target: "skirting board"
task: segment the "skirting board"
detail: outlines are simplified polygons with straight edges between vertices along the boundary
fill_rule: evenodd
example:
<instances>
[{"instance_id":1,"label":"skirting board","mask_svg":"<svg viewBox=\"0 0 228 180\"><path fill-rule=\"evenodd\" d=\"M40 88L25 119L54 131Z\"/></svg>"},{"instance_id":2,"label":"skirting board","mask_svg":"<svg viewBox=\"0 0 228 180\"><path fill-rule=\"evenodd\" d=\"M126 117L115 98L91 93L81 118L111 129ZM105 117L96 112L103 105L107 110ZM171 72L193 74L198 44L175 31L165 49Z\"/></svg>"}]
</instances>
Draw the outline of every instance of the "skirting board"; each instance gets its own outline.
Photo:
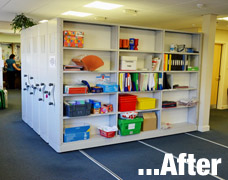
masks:
<instances>
[{"instance_id":1,"label":"skirting board","mask_svg":"<svg viewBox=\"0 0 228 180\"><path fill-rule=\"evenodd\" d=\"M217 109L223 110L224 109L228 109L228 105L220 105L222 106L218 106Z\"/></svg>"},{"instance_id":2,"label":"skirting board","mask_svg":"<svg viewBox=\"0 0 228 180\"><path fill-rule=\"evenodd\" d=\"M198 126L198 131L203 132L210 131L210 126L208 125L204 126Z\"/></svg>"}]
</instances>

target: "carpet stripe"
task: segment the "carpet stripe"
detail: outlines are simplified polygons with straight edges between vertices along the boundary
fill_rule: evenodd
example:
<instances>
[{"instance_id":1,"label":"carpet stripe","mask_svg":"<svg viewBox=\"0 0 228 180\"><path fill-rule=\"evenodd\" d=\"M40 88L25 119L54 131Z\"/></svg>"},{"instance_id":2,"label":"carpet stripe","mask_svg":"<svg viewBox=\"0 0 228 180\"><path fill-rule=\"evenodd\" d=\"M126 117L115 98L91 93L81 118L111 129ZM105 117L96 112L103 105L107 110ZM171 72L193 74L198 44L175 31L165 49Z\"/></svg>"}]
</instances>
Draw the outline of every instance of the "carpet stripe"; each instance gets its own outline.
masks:
<instances>
[{"instance_id":1,"label":"carpet stripe","mask_svg":"<svg viewBox=\"0 0 228 180\"><path fill-rule=\"evenodd\" d=\"M185 134L199 139L212 143L225 148L228 149L228 146L222 144L209 140L205 138L200 137L189 133L185 133Z\"/></svg>"},{"instance_id":2,"label":"carpet stripe","mask_svg":"<svg viewBox=\"0 0 228 180\"><path fill-rule=\"evenodd\" d=\"M168 153L170 152L167 152L156 147L146 143L142 141L137 141L140 143L151 148L152 148L165 154ZM218 176L214 175L213 175L209 173L209 175L217 179L222 180L226 180ZM178 160L178 157L177 157L173 155L174 158ZM188 164L186 161L185 164ZM197 167L195 166L194 166L195 168Z\"/></svg>"},{"instance_id":3,"label":"carpet stripe","mask_svg":"<svg viewBox=\"0 0 228 180\"><path fill-rule=\"evenodd\" d=\"M103 169L118 180L123 180L123 179L113 172L108 168L96 160L92 157L82 150L79 150L80 154L81 153L93 162Z\"/></svg>"}]
</instances>

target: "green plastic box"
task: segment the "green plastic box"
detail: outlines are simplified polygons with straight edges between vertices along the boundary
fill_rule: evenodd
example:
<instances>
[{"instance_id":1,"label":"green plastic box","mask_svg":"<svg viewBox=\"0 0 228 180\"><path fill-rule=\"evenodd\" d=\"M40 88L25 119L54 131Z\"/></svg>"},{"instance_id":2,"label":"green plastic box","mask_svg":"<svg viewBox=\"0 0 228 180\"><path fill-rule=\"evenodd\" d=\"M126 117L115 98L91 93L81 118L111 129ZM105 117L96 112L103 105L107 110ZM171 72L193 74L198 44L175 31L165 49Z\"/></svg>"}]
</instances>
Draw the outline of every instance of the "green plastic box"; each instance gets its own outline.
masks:
<instances>
[{"instance_id":1,"label":"green plastic box","mask_svg":"<svg viewBox=\"0 0 228 180\"><path fill-rule=\"evenodd\" d=\"M120 131L121 136L136 134L140 133L141 129L142 121L143 123L143 118L139 117L134 118L136 119L130 120L122 119L118 119L118 124Z\"/></svg>"}]
</instances>

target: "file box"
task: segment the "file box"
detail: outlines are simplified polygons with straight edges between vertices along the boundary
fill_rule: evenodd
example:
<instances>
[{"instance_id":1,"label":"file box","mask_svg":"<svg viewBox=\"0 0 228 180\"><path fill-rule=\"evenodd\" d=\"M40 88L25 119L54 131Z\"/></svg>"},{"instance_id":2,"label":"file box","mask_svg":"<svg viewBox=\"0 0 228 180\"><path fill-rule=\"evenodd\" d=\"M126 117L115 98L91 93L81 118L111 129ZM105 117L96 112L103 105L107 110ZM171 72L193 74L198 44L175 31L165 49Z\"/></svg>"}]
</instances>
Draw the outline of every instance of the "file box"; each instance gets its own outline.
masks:
<instances>
[{"instance_id":1,"label":"file box","mask_svg":"<svg viewBox=\"0 0 228 180\"><path fill-rule=\"evenodd\" d=\"M136 70L137 68L137 56L121 56L120 61L120 70Z\"/></svg>"}]
</instances>

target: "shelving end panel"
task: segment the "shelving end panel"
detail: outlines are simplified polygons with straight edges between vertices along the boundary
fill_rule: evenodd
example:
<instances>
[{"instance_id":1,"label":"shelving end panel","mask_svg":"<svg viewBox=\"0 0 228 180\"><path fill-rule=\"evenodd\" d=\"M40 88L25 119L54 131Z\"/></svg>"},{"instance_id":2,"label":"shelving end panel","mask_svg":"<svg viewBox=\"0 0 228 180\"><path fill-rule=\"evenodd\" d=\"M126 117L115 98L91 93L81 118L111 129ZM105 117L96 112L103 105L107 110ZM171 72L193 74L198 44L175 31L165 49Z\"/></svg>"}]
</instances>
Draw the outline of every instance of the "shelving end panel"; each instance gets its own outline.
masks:
<instances>
[{"instance_id":1,"label":"shelving end panel","mask_svg":"<svg viewBox=\"0 0 228 180\"><path fill-rule=\"evenodd\" d=\"M47 87L46 85L47 91L51 93L47 96L48 98L47 114L48 118L48 132L49 142L51 146L56 149L56 147L60 146L62 142L63 122L62 116L63 118L62 100L63 96L62 89L62 75L63 77L62 68L62 50L63 44L61 36L63 36L62 25L62 19L58 18L48 21L48 64L46 78L48 82Z\"/></svg>"}]
</instances>

